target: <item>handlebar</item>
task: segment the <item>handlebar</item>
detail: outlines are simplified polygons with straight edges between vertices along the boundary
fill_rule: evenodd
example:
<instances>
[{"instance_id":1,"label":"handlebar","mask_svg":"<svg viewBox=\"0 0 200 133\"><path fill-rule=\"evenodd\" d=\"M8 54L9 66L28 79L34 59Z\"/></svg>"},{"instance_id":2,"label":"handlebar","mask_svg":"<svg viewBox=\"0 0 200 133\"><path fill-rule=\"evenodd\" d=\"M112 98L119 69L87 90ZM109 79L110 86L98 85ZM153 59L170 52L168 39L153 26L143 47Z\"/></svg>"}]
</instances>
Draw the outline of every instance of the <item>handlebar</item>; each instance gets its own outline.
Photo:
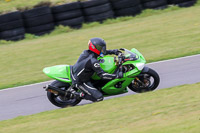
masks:
<instances>
[{"instance_id":1,"label":"handlebar","mask_svg":"<svg viewBox=\"0 0 200 133\"><path fill-rule=\"evenodd\" d=\"M116 62L116 65L121 66L122 65L125 58L124 54L123 53L119 53L118 56L114 57L114 61ZM118 61L117 59L118 57Z\"/></svg>"},{"instance_id":2,"label":"handlebar","mask_svg":"<svg viewBox=\"0 0 200 133\"><path fill-rule=\"evenodd\" d=\"M118 60L118 62L115 56L114 60L115 60L117 64L115 64L119 66L118 69L118 74L121 73L122 73L123 76L123 69L122 65L125 58L124 54L121 52L119 52L118 56L117 54ZM126 51L122 48L121 48L118 50L124 51Z\"/></svg>"},{"instance_id":3,"label":"handlebar","mask_svg":"<svg viewBox=\"0 0 200 133\"><path fill-rule=\"evenodd\" d=\"M118 55L118 60L120 66L122 64L123 58L121 54Z\"/></svg>"}]
</instances>

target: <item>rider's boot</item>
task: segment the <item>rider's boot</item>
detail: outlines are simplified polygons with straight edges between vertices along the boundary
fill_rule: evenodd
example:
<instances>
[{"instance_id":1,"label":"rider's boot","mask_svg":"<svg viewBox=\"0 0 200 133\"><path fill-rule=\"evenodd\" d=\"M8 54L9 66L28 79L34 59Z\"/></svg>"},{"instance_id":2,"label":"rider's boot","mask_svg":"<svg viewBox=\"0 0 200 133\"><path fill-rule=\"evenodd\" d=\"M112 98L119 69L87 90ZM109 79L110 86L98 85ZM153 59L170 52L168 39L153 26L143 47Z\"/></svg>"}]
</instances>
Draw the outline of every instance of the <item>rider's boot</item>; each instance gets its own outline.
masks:
<instances>
[{"instance_id":1,"label":"rider's boot","mask_svg":"<svg viewBox=\"0 0 200 133\"><path fill-rule=\"evenodd\" d=\"M70 99L81 99L85 96L83 92L79 92L81 93L75 91L73 88L71 88L68 90L67 97Z\"/></svg>"}]
</instances>

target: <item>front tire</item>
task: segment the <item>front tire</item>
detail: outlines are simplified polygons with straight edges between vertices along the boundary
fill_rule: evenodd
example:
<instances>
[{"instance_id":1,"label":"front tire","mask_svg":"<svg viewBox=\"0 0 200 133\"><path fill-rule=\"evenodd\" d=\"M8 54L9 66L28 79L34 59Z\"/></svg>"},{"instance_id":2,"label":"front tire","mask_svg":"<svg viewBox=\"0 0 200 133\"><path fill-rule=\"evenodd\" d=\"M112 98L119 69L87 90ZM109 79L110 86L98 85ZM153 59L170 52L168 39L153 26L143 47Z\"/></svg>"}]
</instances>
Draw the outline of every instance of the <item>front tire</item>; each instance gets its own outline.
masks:
<instances>
[{"instance_id":1,"label":"front tire","mask_svg":"<svg viewBox=\"0 0 200 133\"><path fill-rule=\"evenodd\" d=\"M72 99L68 99L62 96L58 95L55 94L48 91L47 92L47 96L50 102L54 105L58 107L64 108L70 106L74 106L81 102L81 99L74 99L76 98ZM61 89L63 90L67 90L70 86L70 84L61 82L59 81L55 81L50 84L50 85Z\"/></svg>"},{"instance_id":2,"label":"front tire","mask_svg":"<svg viewBox=\"0 0 200 133\"><path fill-rule=\"evenodd\" d=\"M140 75L136 77L128 87L131 90L137 93L141 93L155 90L158 86L160 82L160 78L157 72L150 68L149 69L149 70L145 72L142 72Z\"/></svg>"}]
</instances>

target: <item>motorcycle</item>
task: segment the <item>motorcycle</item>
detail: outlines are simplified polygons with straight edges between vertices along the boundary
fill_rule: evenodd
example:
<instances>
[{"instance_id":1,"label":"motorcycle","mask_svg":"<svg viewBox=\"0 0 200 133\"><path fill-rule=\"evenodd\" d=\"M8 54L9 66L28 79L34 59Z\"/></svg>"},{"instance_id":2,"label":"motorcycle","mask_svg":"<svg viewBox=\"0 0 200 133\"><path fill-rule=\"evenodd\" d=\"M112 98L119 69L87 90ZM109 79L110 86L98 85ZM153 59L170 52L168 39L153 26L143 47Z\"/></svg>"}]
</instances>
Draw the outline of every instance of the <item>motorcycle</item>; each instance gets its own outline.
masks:
<instances>
[{"instance_id":1,"label":"motorcycle","mask_svg":"<svg viewBox=\"0 0 200 133\"><path fill-rule=\"evenodd\" d=\"M95 72L91 78L91 81L94 87L98 89L105 97L127 93L129 89L137 93L141 93L155 90L159 86L160 80L158 73L154 70L146 66L145 65L146 61L142 54L138 50L134 48L129 51L129 50L122 48L120 53L116 56L108 56L108 55L101 57L97 57L100 63L100 67L106 72L111 74L116 73L123 72L123 78L110 80L102 80ZM80 92L80 90L72 85L71 74L71 65L58 65L44 68L43 71L49 77L56 80L43 88L47 91L47 96L50 102L56 106L63 108L69 106L74 106L80 103L82 99L78 99L74 98L70 99L67 96L68 91L72 86L75 91Z\"/></svg>"}]
</instances>

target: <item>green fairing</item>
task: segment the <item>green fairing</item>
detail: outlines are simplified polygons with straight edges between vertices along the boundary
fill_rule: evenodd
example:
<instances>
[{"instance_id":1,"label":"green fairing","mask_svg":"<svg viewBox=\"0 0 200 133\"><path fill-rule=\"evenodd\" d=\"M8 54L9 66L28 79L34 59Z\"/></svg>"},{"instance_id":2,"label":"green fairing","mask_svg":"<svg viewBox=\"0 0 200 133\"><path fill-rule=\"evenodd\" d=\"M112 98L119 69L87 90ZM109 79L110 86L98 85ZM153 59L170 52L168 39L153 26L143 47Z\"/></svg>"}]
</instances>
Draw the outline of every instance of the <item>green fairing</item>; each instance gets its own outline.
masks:
<instances>
[{"instance_id":1,"label":"green fairing","mask_svg":"<svg viewBox=\"0 0 200 133\"><path fill-rule=\"evenodd\" d=\"M120 79L116 79L112 80L105 85L102 89L103 91L109 95L115 95L120 94L128 92L127 91L126 87L134 80L137 75L141 73L141 69L140 71L136 66L135 69L132 70L128 72L124 73L124 78ZM135 53L137 58L139 59L135 61L126 61L126 62L122 64L124 65L133 64L135 67L137 63L146 63L146 61L142 54L136 49L134 48L130 51L134 53ZM119 82L122 81L123 81L122 86L120 89L113 86ZM116 69L115 67L114 71ZM114 58L113 61L114 63Z\"/></svg>"},{"instance_id":2,"label":"green fairing","mask_svg":"<svg viewBox=\"0 0 200 133\"><path fill-rule=\"evenodd\" d=\"M139 58L139 59L133 62L137 63L146 63L146 61L144 57L137 49L133 48L132 47L131 52L132 52L136 54Z\"/></svg>"},{"instance_id":3,"label":"green fairing","mask_svg":"<svg viewBox=\"0 0 200 133\"><path fill-rule=\"evenodd\" d=\"M106 93L108 96L111 95L115 95L125 93L129 91L125 88L132 82L132 80L135 78L128 78L124 77L126 78L116 79L112 80L105 85L102 89L102 91ZM113 86L119 82L122 81L123 83L122 82L122 86L121 88L117 88Z\"/></svg>"},{"instance_id":4,"label":"green fairing","mask_svg":"<svg viewBox=\"0 0 200 133\"><path fill-rule=\"evenodd\" d=\"M70 83L71 85L72 80L71 82L70 71L70 66L68 65L56 65L58 66L47 67L43 69L43 72L48 76L51 78L64 82Z\"/></svg>"},{"instance_id":5,"label":"green fairing","mask_svg":"<svg viewBox=\"0 0 200 133\"><path fill-rule=\"evenodd\" d=\"M129 53L124 54L126 55L124 56L128 58L131 54L135 54L137 60L132 61L134 60L127 61L122 64L123 66L132 64L134 67L135 68L125 73L124 74L123 78L119 79L115 79L110 81L105 85L101 88L103 92L105 92L107 96L111 95L115 95L124 93L128 92L127 90L127 86L133 81L138 74L140 74L146 62L145 58L143 56L137 49L134 48L130 50L132 51L125 50ZM44 68L43 71L44 73L51 78L64 82L66 82L72 84L71 82L70 71L70 66L68 65L57 65L59 66L55 66ZM105 56L103 57L99 57L98 60L100 60L100 65L102 69L106 72L111 74L115 71L117 67L115 64L114 57L109 56ZM101 78L95 73L92 77L93 80L100 80ZM122 82L121 87L122 88L116 88L115 85L120 82Z\"/></svg>"}]
</instances>

